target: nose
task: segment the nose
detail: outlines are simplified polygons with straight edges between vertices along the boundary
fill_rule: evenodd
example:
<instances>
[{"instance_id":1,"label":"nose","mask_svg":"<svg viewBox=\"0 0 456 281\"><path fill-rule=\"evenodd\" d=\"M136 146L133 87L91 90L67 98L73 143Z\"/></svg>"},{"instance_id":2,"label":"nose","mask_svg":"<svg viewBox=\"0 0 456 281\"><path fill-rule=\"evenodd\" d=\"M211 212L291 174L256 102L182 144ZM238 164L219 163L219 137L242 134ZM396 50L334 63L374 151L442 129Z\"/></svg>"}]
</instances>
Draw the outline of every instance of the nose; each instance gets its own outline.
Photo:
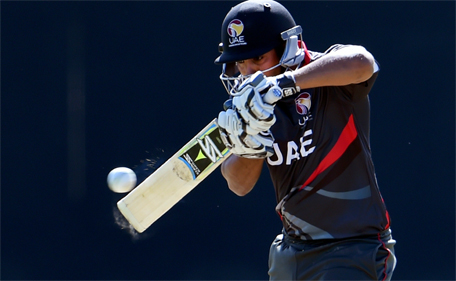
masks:
<instances>
[{"instance_id":1,"label":"nose","mask_svg":"<svg viewBox=\"0 0 456 281\"><path fill-rule=\"evenodd\" d=\"M256 71L255 65L253 63L249 62L248 62L246 66L246 70L247 74L245 75L250 75L255 73Z\"/></svg>"}]
</instances>

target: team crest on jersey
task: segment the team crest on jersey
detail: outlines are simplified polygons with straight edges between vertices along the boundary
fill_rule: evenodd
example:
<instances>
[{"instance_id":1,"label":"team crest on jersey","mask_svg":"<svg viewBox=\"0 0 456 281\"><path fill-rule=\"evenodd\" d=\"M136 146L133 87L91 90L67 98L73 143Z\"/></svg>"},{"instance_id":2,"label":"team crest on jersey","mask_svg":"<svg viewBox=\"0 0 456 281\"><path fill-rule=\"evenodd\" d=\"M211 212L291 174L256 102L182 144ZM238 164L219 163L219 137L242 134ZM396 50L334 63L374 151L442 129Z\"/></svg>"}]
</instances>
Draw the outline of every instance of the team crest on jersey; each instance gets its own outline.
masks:
<instances>
[{"instance_id":1,"label":"team crest on jersey","mask_svg":"<svg viewBox=\"0 0 456 281\"><path fill-rule=\"evenodd\" d=\"M309 93L305 92L303 93L302 93L295 99L296 107L296 111L301 115L306 115L309 113L311 106L311 96Z\"/></svg>"},{"instance_id":2,"label":"team crest on jersey","mask_svg":"<svg viewBox=\"0 0 456 281\"><path fill-rule=\"evenodd\" d=\"M241 20L235 19L234 19L228 24L227 31L227 32L229 36L229 43L228 47L232 47L242 45L246 45L245 39L242 33L244 30L244 25Z\"/></svg>"},{"instance_id":3,"label":"team crest on jersey","mask_svg":"<svg viewBox=\"0 0 456 281\"><path fill-rule=\"evenodd\" d=\"M295 100L296 110L299 115L303 116L303 117L299 119L299 125L304 126L309 118L310 118L311 100L311 96L308 92L304 92L299 95Z\"/></svg>"}]
</instances>

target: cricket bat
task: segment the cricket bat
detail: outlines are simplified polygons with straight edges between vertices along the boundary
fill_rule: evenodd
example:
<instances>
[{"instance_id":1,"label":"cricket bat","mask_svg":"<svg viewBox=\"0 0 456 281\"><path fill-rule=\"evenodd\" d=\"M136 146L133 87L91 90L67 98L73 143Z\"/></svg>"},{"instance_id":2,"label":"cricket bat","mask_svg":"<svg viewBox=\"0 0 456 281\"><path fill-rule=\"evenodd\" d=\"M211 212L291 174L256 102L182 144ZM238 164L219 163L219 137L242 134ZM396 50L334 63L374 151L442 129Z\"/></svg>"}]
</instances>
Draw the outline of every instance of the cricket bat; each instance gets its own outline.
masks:
<instances>
[{"instance_id":1,"label":"cricket bat","mask_svg":"<svg viewBox=\"0 0 456 281\"><path fill-rule=\"evenodd\" d=\"M177 203L209 175L226 159L232 154L224 144L220 136L216 119L214 119L194 137L176 153L163 164L132 191L117 203L119 210L128 221L139 233L143 232Z\"/></svg>"}]
</instances>

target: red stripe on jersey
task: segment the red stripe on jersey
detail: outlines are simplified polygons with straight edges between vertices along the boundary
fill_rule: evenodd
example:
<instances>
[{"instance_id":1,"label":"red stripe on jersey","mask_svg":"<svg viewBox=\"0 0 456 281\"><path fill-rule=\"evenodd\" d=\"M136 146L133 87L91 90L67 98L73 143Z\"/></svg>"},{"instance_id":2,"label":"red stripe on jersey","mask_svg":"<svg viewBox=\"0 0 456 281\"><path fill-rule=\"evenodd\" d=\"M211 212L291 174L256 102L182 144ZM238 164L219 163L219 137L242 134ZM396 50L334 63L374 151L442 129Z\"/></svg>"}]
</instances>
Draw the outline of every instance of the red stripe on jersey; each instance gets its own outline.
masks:
<instances>
[{"instance_id":1,"label":"red stripe on jersey","mask_svg":"<svg viewBox=\"0 0 456 281\"><path fill-rule=\"evenodd\" d=\"M378 240L382 245L383 249L387 251L388 253L387 257L385 259L385 264L383 269L383 273L384 277L383 277L382 281L386 280L386 279L388 276L387 272L388 262L387 262L391 255L391 253L389 249L387 248L385 244L381 239L380 233L378 233Z\"/></svg>"},{"instance_id":2,"label":"red stripe on jersey","mask_svg":"<svg viewBox=\"0 0 456 281\"><path fill-rule=\"evenodd\" d=\"M298 44L300 48L304 49L305 54L304 61L304 65L308 65L306 64L310 63L311 58L307 48L304 42L300 40L298 40Z\"/></svg>"},{"instance_id":3,"label":"red stripe on jersey","mask_svg":"<svg viewBox=\"0 0 456 281\"><path fill-rule=\"evenodd\" d=\"M385 230L389 228L390 226L390 217L388 211L386 210L387 225L385 226Z\"/></svg>"},{"instance_id":4,"label":"red stripe on jersey","mask_svg":"<svg viewBox=\"0 0 456 281\"><path fill-rule=\"evenodd\" d=\"M388 212L386 209L386 213L385 213L387 221L387 225L385 226L385 230L389 228L390 226L390 217ZM381 199L383 203L384 204L385 204L384 200L382 197Z\"/></svg>"},{"instance_id":5,"label":"red stripe on jersey","mask_svg":"<svg viewBox=\"0 0 456 281\"><path fill-rule=\"evenodd\" d=\"M358 134L354 123L353 114L349 118L349 119L347 124L343 130L336 143L329 153L325 157L314 171L301 187L300 190L301 190L307 186L320 174L324 171L343 155L343 154L347 149L350 144L355 140Z\"/></svg>"}]
</instances>

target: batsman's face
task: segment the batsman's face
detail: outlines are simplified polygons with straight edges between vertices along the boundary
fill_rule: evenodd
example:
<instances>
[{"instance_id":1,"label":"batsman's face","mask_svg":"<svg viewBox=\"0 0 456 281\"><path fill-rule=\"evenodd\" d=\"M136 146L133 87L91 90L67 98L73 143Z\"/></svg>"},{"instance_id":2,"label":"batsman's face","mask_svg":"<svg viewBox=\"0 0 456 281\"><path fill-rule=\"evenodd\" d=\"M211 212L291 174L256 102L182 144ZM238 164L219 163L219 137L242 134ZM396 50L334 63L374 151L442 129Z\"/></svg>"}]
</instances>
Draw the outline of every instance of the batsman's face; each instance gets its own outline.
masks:
<instances>
[{"instance_id":1,"label":"batsman's face","mask_svg":"<svg viewBox=\"0 0 456 281\"><path fill-rule=\"evenodd\" d=\"M277 55L274 49L258 57L253 58L236 62L236 65L239 71L243 75L249 75L253 74L258 71L263 71L275 66L279 63L279 59ZM279 75L281 72L280 66L263 73L267 76L274 76Z\"/></svg>"}]
</instances>

